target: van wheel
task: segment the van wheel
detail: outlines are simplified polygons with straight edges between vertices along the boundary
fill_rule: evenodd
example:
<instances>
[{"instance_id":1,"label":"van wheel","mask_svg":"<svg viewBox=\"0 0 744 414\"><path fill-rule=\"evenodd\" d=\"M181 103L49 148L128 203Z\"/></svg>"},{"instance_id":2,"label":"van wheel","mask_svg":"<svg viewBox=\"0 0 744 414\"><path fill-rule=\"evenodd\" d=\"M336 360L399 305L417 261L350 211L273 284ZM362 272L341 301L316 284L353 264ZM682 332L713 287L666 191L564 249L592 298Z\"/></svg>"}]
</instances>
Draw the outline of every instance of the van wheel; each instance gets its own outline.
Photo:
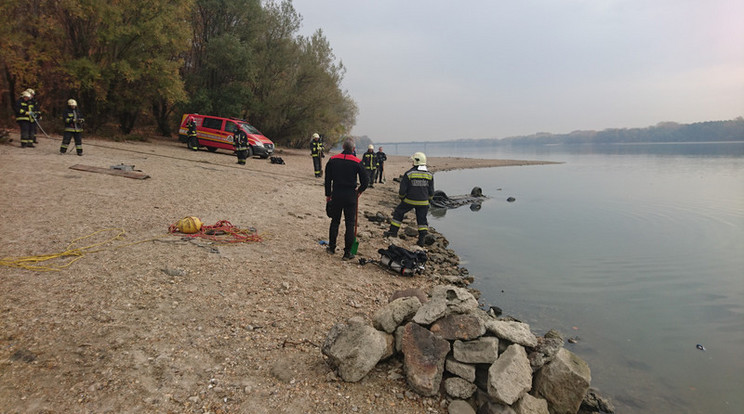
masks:
<instances>
[{"instance_id":1,"label":"van wheel","mask_svg":"<svg viewBox=\"0 0 744 414\"><path fill-rule=\"evenodd\" d=\"M252 147L248 146L246 157L246 159L251 158L252 158L253 154L253 151Z\"/></svg>"},{"instance_id":2,"label":"van wheel","mask_svg":"<svg viewBox=\"0 0 744 414\"><path fill-rule=\"evenodd\" d=\"M217 148L215 147L206 147L209 152L216 152L217 150Z\"/></svg>"}]
</instances>

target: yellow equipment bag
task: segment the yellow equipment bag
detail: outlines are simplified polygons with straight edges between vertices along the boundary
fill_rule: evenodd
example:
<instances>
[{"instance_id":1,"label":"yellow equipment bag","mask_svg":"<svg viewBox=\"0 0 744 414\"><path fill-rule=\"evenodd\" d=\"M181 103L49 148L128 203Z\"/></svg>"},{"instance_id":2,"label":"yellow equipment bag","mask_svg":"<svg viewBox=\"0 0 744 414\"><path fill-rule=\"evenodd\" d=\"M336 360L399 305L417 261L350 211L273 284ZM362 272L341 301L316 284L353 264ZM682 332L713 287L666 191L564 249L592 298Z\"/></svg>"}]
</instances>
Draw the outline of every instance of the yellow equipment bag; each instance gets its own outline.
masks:
<instances>
[{"instance_id":1,"label":"yellow equipment bag","mask_svg":"<svg viewBox=\"0 0 744 414\"><path fill-rule=\"evenodd\" d=\"M199 218L191 216L190 217L186 217L178 221L176 226L178 231L182 233L188 234L192 234L196 233L200 231L202 226L202 223Z\"/></svg>"}]
</instances>

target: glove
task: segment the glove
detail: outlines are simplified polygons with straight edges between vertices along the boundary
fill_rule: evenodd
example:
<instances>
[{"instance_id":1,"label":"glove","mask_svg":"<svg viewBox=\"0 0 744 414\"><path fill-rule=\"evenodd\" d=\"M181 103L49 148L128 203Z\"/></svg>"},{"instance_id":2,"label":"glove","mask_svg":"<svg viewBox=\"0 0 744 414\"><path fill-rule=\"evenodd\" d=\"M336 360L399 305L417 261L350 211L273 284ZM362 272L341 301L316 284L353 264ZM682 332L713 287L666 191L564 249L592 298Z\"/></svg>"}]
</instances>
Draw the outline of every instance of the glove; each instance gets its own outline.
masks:
<instances>
[{"instance_id":1,"label":"glove","mask_svg":"<svg viewBox=\"0 0 744 414\"><path fill-rule=\"evenodd\" d=\"M326 196L326 201L327 203L331 201L331 197L329 195L327 198Z\"/></svg>"}]
</instances>

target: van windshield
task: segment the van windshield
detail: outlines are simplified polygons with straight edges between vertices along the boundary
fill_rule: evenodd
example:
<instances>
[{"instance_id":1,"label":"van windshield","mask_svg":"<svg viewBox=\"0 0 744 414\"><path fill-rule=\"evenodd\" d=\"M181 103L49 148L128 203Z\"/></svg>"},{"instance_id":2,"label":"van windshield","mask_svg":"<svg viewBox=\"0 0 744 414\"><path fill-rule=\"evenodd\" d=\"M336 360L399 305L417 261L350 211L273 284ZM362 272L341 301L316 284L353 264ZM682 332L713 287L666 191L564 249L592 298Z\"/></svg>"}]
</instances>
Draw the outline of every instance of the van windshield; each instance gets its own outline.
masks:
<instances>
[{"instance_id":1,"label":"van windshield","mask_svg":"<svg viewBox=\"0 0 744 414\"><path fill-rule=\"evenodd\" d=\"M249 134L253 134L262 135L260 131L248 123L241 122L239 123Z\"/></svg>"}]
</instances>

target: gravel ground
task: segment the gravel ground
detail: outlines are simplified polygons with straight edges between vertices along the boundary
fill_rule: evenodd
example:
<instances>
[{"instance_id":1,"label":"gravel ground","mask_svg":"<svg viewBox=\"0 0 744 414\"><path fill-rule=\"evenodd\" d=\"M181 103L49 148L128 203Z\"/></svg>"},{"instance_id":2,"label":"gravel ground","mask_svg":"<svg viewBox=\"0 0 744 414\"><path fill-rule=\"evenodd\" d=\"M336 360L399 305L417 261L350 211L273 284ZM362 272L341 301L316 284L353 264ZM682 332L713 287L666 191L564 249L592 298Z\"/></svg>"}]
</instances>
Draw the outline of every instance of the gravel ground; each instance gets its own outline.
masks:
<instances>
[{"instance_id":1,"label":"gravel ground","mask_svg":"<svg viewBox=\"0 0 744 414\"><path fill-rule=\"evenodd\" d=\"M383 362L358 384L341 382L327 366L319 349L332 325L359 314L369 318L397 290L414 287L428 289L433 282L428 277L398 278L374 265L363 265L326 254L318 241L326 238L329 220L325 215L322 179L314 179L309 151L287 150L278 152L286 166L255 158L242 167L229 152L190 151L176 141L154 138L149 142L121 143L84 137L84 156L58 154L60 139L40 137L37 148L20 148L17 132L11 144L0 145L3 178L0 184L0 214L6 227L0 236L3 257L55 255L73 248L91 247L80 251L80 256L58 258L36 264L72 264L57 271L39 271L0 265L0 413L112 412L261 413L408 413L447 412L441 398L423 398L408 390L399 360ZM168 234L169 226L184 216L197 216L208 226L224 219L241 229L256 228L260 242L225 244ZM390 213L396 201L397 184L391 180L364 193L359 211ZM525 164L529 162L448 158L431 158L434 170ZM360 230L372 235L360 245L359 258L378 258L377 249L386 246L381 234L386 227L360 219ZM143 180L69 169L76 164L107 168L123 163L151 176ZM391 157L385 168L387 177L397 176L410 167L406 157Z\"/></svg>"}]
</instances>

